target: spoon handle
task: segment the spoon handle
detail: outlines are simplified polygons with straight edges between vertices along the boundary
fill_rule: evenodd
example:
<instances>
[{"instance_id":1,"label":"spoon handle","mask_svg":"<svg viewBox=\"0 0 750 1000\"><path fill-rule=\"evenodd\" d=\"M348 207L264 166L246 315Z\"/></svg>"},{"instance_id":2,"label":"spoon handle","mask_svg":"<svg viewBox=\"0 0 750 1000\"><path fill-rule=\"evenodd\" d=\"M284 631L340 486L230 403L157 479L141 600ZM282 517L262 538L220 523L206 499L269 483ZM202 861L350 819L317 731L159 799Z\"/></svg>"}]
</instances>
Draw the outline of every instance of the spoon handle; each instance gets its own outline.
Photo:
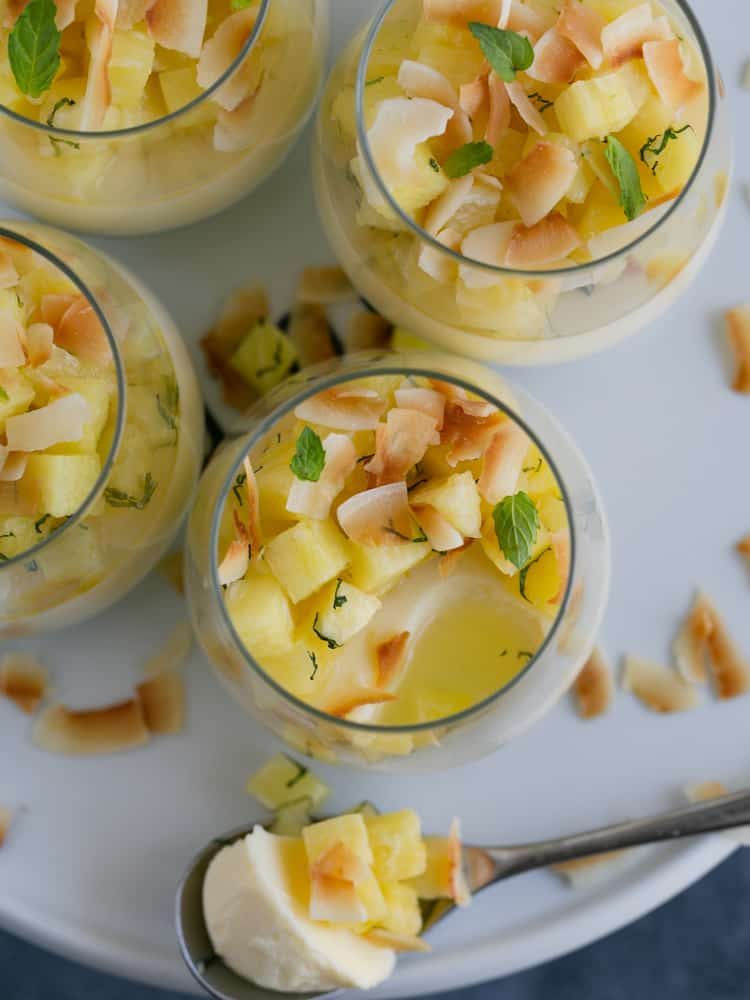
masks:
<instances>
[{"instance_id":1,"label":"spoon handle","mask_svg":"<svg viewBox=\"0 0 750 1000\"><path fill-rule=\"evenodd\" d=\"M601 853L715 832L750 824L750 791L744 791L705 802L690 805L647 819L628 821L584 833L531 844L484 849L495 865L495 872L492 882L520 873Z\"/></svg>"}]
</instances>

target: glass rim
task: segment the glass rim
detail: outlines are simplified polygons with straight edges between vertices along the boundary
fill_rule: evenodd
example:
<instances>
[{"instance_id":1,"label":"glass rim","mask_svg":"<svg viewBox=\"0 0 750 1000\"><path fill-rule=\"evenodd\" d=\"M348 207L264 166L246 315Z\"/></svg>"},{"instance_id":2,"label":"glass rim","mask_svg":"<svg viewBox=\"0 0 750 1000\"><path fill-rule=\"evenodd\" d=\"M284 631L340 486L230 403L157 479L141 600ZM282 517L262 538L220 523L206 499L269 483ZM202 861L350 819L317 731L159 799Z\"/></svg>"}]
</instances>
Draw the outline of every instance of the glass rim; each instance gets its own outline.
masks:
<instances>
[{"instance_id":1,"label":"glass rim","mask_svg":"<svg viewBox=\"0 0 750 1000\"><path fill-rule=\"evenodd\" d=\"M358 144L367 169L388 206L407 227L424 243L458 263L506 277L520 277L532 279L551 279L591 273L599 268L618 261L640 246L659 230L680 208L702 170L714 133L718 102L716 72L709 44L699 21L687 0L673 0L686 20L697 41L706 74L708 97L708 112L706 129L699 157L688 180L680 193L647 229L621 248L585 264L575 264L562 268L526 270L503 267L476 260L446 246L429 233L401 208L381 176L370 147L364 117L364 99L369 61L379 33L392 8L404 0L385 0L369 27L358 65L355 89L355 109ZM645 213L638 218L646 218L649 213ZM654 205L655 213L659 206Z\"/></svg>"},{"instance_id":2,"label":"glass rim","mask_svg":"<svg viewBox=\"0 0 750 1000\"><path fill-rule=\"evenodd\" d=\"M366 362L373 367L366 367L354 373L335 369L328 375L311 374L309 369L302 373L302 389L277 406L261 420L255 429L242 437L245 446L232 464L221 488L211 524L209 543L211 584L218 601L221 617L246 664L285 701L317 721L337 726L349 731L382 735L401 735L425 733L437 728L464 723L481 714L515 687L530 672L550 646L561 625L570 600L577 562L577 538L569 492L556 464L537 435L513 409L486 390L458 376L446 374L421 363L412 355L353 353L346 360ZM497 407L526 432L548 463L560 488L567 519L570 542L570 564L564 594L548 631L532 657L513 678L483 699L452 715L420 723L389 725L359 722L335 716L311 705L290 692L265 671L241 639L228 612L223 589L218 576L218 550L220 529L225 503L246 458L257 443L273 430L274 425L302 401L326 389L357 379L389 374L438 378L473 392ZM395 363L379 367L378 363L392 356ZM398 357L414 358L413 363L398 363Z\"/></svg>"},{"instance_id":3,"label":"glass rim","mask_svg":"<svg viewBox=\"0 0 750 1000\"><path fill-rule=\"evenodd\" d=\"M237 56L219 78L201 94L182 107L161 117L128 128L92 131L85 131L61 128L25 117L0 104L0 113L17 123L31 128L51 138L80 142L90 142L100 140L110 140L133 137L170 123L201 106L217 92L236 72L254 47L265 24L272 0L260 0L260 6L256 20L248 38Z\"/></svg>"},{"instance_id":4,"label":"glass rim","mask_svg":"<svg viewBox=\"0 0 750 1000\"><path fill-rule=\"evenodd\" d=\"M124 364L120 350L109 323L96 298L76 272L53 252L34 239L9 227L9 223L0 223L0 237L23 245L42 256L65 275L86 299L93 309L103 328L112 352L115 370L117 398L117 413L113 438L99 476L84 500L73 514L69 515L63 523L33 547L0 562L0 572L33 560L51 543L69 529L78 525L107 484L120 446L124 429L126 413L125 400L127 391ZM19 225L24 226L25 222L21 221Z\"/></svg>"}]
</instances>

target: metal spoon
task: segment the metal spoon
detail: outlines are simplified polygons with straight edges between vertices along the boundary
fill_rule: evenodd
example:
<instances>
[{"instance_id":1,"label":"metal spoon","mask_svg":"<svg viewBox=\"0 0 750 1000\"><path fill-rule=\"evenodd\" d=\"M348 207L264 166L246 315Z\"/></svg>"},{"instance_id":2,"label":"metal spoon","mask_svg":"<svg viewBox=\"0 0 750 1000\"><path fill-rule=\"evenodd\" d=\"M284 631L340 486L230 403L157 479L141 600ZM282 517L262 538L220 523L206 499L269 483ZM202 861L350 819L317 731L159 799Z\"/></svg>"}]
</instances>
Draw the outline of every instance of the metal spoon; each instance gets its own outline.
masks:
<instances>
[{"instance_id":1,"label":"metal spoon","mask_svg":"<svg viewBox=\"0 0 750 1000\"><path fill-rule=\"evenodd\" d=\"M677 809L648 819L628 821L584 833L531 844L494 847L463 846L463 862L468 882L473 893L512 876L551 865L601 853L721 831L750 824L750 790ZM260 987L237 976L214 954L204 921L202 903L202 886L209 863L222 848L251 832L255 824L232 831L213 841L193 859L178 889L176 900L176 923L181 953L192 975L208 994L218 1000L311 1000L324 995L329 1000L343 991L324 994L303 994L275 991ZM430 905L425 917L425 931L457 908L449 900Z\"/></svg>"}]
</instances>

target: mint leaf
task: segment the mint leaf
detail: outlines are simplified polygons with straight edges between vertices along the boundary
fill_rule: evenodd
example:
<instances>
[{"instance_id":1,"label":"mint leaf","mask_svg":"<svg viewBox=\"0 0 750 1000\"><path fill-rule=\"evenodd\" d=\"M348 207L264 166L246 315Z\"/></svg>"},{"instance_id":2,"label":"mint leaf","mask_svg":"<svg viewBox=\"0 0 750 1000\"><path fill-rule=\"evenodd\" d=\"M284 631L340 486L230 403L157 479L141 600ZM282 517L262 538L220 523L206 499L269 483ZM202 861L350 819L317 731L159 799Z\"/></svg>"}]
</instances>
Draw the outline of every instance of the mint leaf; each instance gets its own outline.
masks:
<instances>
[{"instance_id":1,"label":"mint leaf","mask_svg":"<svg viewBox=\"0 0 750 1000\"><path fill-rule=\"evenodd\" d=\"M450 154L443 165L443 169L449 178L454 179L465 176L476 167L489 163L493 159L494 149L488 142L482 140L467 143Z\"/></svg>"},{"instance_id":2,"label":"mint leaf","mask_svg":"<svg viewBox=\"0 0 750 1000\"><path fill-rule=\"evenodd\" d=\"M158 484L154 481L150 471L145 476L143 482L143 492L141 497L136 497L128 494L123 491L113 487L106 488L104 492L104 497L107 504L117 508L130 508L143 511L147 506L155 493Z\"/></svg>"},{"instance_id":3,"label":"mint leaf","mask_svg":"<svg viewBox=\"0 0 750 1000\"><path fill-rule=\"evenodd\" d=\"M318 481L325 465L325 453L321 439L311 428L305 427L297 440L295 454L291 460L290 467L295 476L301 480L314 482Z\"/></svg>"},{"instance_id":4,"label":"mint leaf","mask_svg":"<svg viewBox=\"0 0 750 1000\"><path fill-rule=\"evenodd\" d=\"M640 215L646 203L646 198L642 190L637 166L635 160L619 140L611 135L606 138L605 156L620 189L620 203L628 220L632 221Z\"/></svg>"},{"instance_id":5,"label":"mint leaf","mask_svg":"<svg viewBox=\"0 0 750 1000\"><path fill-rule=\"evenodd\" d=\"M0 401L6 402L9 401L9 396L6 390L0 385Z\"/></svg>"},{"instance_id":6,"label":"mint leaf","mask_svg":"<svg viewBox=\"0 0 750 1000\"><path fill-rule=\"evenodd\" d=\"M494 27L481 22L472 21L468 26L473 35L478 40L484 56L501 79L506 82L514 82L517 71L529 69L534 59L533 47L527 38L513 31Z\"/></svg>"},{"instance_id":7,"label":"mint leaf","mask_svg":"<svg viewBox=\"0 0 750 1000\"><path fill-rule=\"evenodd\" d=\"M33 98L39 98L51 85L60 65L60 34L55 21L57 10L54 0L30 0L13 27L8 40L8 55L11 69L21 92Z\"/></svg>"},{"instance_id":8,"label":"mint leaf","mask_svg":"<svg viewBox=\"0 0 750 1000\"><path fill-rule=\"evenodd\" d=\"M538 512L531 498L525 492L521 491L514 495L506 497L494 507L493 516L496 535L501 549L506 558L521 571L529 561L539 531L540 523Z\"/></svg>"}]
</instances>

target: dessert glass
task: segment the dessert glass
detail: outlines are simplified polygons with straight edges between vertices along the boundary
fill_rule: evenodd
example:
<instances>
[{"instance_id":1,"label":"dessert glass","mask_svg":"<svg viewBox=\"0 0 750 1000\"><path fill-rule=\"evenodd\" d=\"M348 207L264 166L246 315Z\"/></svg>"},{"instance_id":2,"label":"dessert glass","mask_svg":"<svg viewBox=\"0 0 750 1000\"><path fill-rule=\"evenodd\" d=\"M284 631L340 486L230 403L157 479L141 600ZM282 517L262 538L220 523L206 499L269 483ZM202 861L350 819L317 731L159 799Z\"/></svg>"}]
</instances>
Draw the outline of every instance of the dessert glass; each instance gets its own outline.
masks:
<instances>
[{"instance_id":1,"label":"dessert glass","mask_svg":"<svg viewBox=\"0 0 750 1000\"><path fill-rule=\"evenodd\" d=\"M485 755L516 736L551 709L573 681L593 645L606 602L609 576L609 539L600 499L588 467L572 442L547 411L517 386L511 388L500 376L473 363L452 356L421 354L359 354L304 370L262 399L248 414L249 433L223 445L204 474L191 515L186 552L186 590L195 631L220 680L250 715L297 751L331 762L390 770L441 770ZM235 484L246 454L273 432L279 421L307 397L355 378L392 374L423 376L449 381L482 397L518 421L543 454L560 485L567 511L571 542L571 567L565 594L556 617L535 655L514 679L480 703L451 717L421 724L390 726L359 723L331 716L310 706L279 685L252 656L232 625L218 576L219 536L225 499Z\"/></svg>"},{"instance_id":2,"label":"dessert glass","mask_svg":"<svg viewBox=\"0 0 750 1000\"><path fill-rule=\"evenodd\" d=\"M567 361L608 347L654 322L685 291L711 252L723 219L732 158L726 95L701 27L686 0L662 0L662 7L698 54L706 78L705 131L701 152L692 176L677 198L597 237L596 259L586 264L532 272L474 262L440 243L399 206L379 173L367 137L364 106L368 83L372 84L370 65L380 38L412 30L421 9L421 0L386 0L369 25L352 40L331 75L320 106L314 143L313 168L319 214L330 242L340 262L362 295L394 323L450 351L475 358L522 365ZM391 231L369 226L363 189L374 192L392 220ZM416 266L422 248L430 251L435 271L452 276L439 282ZM348 131L341 127L342 105L352 124ZM359 180L350 165L359 152Z\"/></svg>"},{"instance_id":3,"label":"dessert glass","mask_svg":"<svg viewBox=\"0 0 750 1000\"><path fill-rule=\"evenodd\" d=\"M129 592L156 564L173 540L197 483L203 454L204 428L200 389L187 350L172 320L151 293L121 267L73 237L41 225L14 221L0 226L1 240L23 247L55 269L66 284L72 283L93 309L107 337L112 356L105 375L111 390L109 416L99 440L100 475L78 510L48 534L41 519L33 536L34 543L24 549L13 536L0 544L7 549L0 564L0 636L19 636L80 623L98 614ZM0 483L0 514L9 517L23 513L17 506L16 482Z\"/></svg>"},{"instance_id":4,"label":"dessert glass","mask_svg":"<svg viewBox=\"0 0 750 1000\"><path fill-rule=\"evenodd\" d=\"M313 108L320 86L327 43L328 0L262 0L255 26L240 55L216 83L184 107L146 123L101 132L84 132L50 126L23 116L0 104L0 198L47 222L80 231L124 236L163 231L187 225L218 213L248 194L278 167L291 148ZM248 114L241 105L230 128L219 127L222 137L217 139L217 106L211 99L216 90L247 68L266 31L275 31L280 22L283 27L269 44L274 47L273 70L266 74Z\"/></svg>"}]
</instances>

